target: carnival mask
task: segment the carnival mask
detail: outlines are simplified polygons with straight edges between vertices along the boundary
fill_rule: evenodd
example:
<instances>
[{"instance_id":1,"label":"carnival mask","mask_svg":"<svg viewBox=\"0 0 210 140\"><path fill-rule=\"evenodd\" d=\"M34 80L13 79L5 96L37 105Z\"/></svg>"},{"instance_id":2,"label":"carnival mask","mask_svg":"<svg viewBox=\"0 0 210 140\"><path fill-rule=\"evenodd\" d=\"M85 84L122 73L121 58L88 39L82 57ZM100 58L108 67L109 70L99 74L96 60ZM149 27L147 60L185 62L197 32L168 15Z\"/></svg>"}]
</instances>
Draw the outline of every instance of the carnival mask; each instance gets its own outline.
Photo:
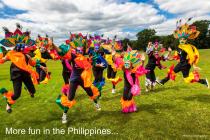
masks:
<instances>
[{"instance_id":1,"label":"carnival mask","mask_svg":"<svg viewBox=\"0 0 210 140\"><path fill-rule=\"evenodd\" d=\"M79 54L83 54L84 52L83 47L77 47L76 49L76 53Z\"/></svg>"},{"instance_id":2,"label":"carnival mask","mask_svg":"<svg viewBox=\"0 0 210 140\"><path fill-rule=\"evenodd\" d=\"M99 48L99 46L95 46L95 50L96 52L99 51L100 46Z\"/></svg>"},{"instance_id":3,"label":"carnival mask","mask_svg":"<svg viewBox=\"0 0 210 140\"><path fill-rule=\"evenodd\" d=\"M186 44L187 39L183 38L180 38L179 41L180 44Z\"/></svg>"},{"instance_id":4,"label":"carnival mask","mask_svg":"<svg viewBox=\"0 0 210 140\"><path fill-rule=\"evenodd\" d=\"M41 47L40 50L41 53L43 53L47 50L46 49L45 47Z\"/></svg>"},{"instance_id":5,"label":"carnival mask","mask_svg":"<svg viewBox=\"0 0 210 140\"><path fill-rule=\"evenodd\" d=\"M128 69L132 66L131 65L130 61L126 61L124 64L125 68Z\"/></svg>"},{"instance_id":6,"label":"carnival mask","mask_svg":"<svg viewBox=\"0 0 210 140\"><path fill-rule=\"evenodd\" d=\"M16 46L16 50L19 51L23 51L25 48L25 44L23 43L17 43Z\"/></svg>"}]
</instances>

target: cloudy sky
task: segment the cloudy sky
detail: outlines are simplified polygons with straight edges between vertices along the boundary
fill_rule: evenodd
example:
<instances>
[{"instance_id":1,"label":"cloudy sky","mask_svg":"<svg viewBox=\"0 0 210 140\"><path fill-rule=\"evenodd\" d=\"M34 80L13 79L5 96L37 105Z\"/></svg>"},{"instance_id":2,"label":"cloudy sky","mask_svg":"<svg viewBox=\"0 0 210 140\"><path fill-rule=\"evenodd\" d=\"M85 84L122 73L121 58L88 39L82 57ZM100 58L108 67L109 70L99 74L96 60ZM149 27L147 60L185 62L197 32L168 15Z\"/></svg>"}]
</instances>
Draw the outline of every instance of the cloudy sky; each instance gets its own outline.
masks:
<instances>
[{"instance_id":1,"label":"cloudy sky","mask_svg":"<svg viewBox=\"0 0 210 140\"><path fill-rule=\"evenodd\" d=\"M129 38L134 39L137 32L145 28L152 28L156 30L158 35L164 35L171 34L175 27L176 21L181 18L186 19L193 16L195 20L205 19L210 20L210 0L0 0L0 28L4 26L8 27L9 29L14 30L17 22L23 25L24 29L29 29L32 33L32 37L36 37L38 33L42 35L46 33L50 36L54 37L55 42L58 44L68 38L69 32L96 33L102 33L106 36L111 37L116 34L120 38L128 37ZM0 29L0 39L4 36L3 30Z\"/></svg>"}]
</instances>

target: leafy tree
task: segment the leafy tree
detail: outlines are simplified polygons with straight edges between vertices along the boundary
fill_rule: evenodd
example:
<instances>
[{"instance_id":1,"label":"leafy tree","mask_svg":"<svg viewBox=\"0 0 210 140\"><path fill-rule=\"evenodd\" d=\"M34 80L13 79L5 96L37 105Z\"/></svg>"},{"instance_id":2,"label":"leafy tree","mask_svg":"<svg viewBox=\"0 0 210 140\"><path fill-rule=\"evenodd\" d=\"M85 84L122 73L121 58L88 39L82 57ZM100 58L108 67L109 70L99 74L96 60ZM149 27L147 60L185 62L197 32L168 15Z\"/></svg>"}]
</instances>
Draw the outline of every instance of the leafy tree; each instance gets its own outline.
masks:
<instances>
[{"instance_id":1,"label":"leafy tree","mask_svg":"<svg viewBox=\"0 0 210 140\"><path fill-rule=\"evenodd\" d=\"M137 45L138 45L140 50L146 50L146 47L149 41L152 41L156 39L157 38L159 37L155 36L156 32L154 29L145 29L143 30L138 33L137 33L136 37L137 35Z\"/></svg>"},{"instance_id":2,"label":"leafy tree","mask_svg":"<svg viewBox=\"0 0 210 140\"><path fill-rule=\"evenodd\" d=\"M208 29L210 22L210 21L204 20L200 20L202 21L197 21L192 24L195 25L198 31L200 31L200 33L198 37L194 40L190 41L190 43L194 44L197 48L201 49L205 49L209 48L209 45L210 41L209 43L210 39L209 41L210 37L208 35L208 31L209 33Z\"/></svg>"}]
</instances>

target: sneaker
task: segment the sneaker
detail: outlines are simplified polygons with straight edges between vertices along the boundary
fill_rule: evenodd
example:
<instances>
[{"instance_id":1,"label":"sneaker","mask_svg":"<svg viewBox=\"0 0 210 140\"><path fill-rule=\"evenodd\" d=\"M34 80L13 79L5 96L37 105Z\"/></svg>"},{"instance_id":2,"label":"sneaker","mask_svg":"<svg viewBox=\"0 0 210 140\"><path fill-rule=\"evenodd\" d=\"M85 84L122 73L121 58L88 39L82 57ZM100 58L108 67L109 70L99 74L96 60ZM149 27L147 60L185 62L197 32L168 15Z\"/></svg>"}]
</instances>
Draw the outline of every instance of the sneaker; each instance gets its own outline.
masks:
<instances>
[{"instance_id":1,"label":"sneaker","mask_svg":"<svg viewBox=\"0 0 210 140\"><path fill-rule=\"evenodd\" d=\"M100 105L97 103L95 103L95 107L97 111L100 111L101 109Z\"/></svg>"},{"instance_id":2,"label":"sneaker","mask_svg":"<svg viewBox=\"0 0 210 140\"><path fill-rule=\"evenodd\" d=\"M67 123L67 113L63 113L62 119L62 123L65 124Z\"/></svg>"},{"instance_id":3,"label":"sneaker","mask_svg":"<svg viewBox=\"0 0 210 140\"><path fill-rule=\"evenodd\" d=\"M34 98L34 94L32 93L30 93L31 98Z\"/></svg>"},{"instance_id":4,"label":"sneaker","mask_svg":"<svg viewBox=\"0 0 210 140\"><path fill-rule=\"evenodd\" d=\"M49 80L48 77L44 77L46 78L44 80L39 83L41 84L47 84Z\"/></svg>"},{"instance_id":5,"label":"sneaker","mask_svg":"<svg viewBox=\"0 0 210 140\"><path fill-rule=\"evenodd\" d=\"M204 80L206 81L205 85L206 85L208 89L210 88L209 83L207 78Z\"/></svg>"},{"instance_id":6,"label":"sneaker","mask_svg":"<svg viewBox=\"0 0 210 140\"><path fill-rule=\"evenodd\" d=\"M151 86L151 91L153 91L154 90L154 86L152 84Z\"/></svg>"},{"instance_id":7,"label":"sneaker","mask_svg":"<svg viewBox=\"0 0 210 140\"><path fill-rule=\"evenodd\" d=\"M149 92L149 86L146 86L145 92Z\"/></svg>"},{"instance_id":8,"label":"sneaker","mask_svg":"<svg viewBox=\"0 0 210 140\"><path fill-rule=\"evenodd\" d=\"M11 106L8 104L7 103L6 110L9 114L10 113L12 112Z\"/></svg>"},{"instance_id":9,"label":"sneaker","mask_svg":"<svg viewBox=\"0 0 210 140\"><path fill-rule=\"evenodd\" d=\"M115 89L112 89L112 94L115 94L116 93Z\"/></svg>"},{"instance_id":10,"label":"sneaker","mask_svg":"<svg viewBox=\"0 0 210 140\"><path fill-rule=\"evenodd\" d=\"M155 82L162 86L163 86L163 84L161 80L156 80Z\"/></svg>"}]
</instances>

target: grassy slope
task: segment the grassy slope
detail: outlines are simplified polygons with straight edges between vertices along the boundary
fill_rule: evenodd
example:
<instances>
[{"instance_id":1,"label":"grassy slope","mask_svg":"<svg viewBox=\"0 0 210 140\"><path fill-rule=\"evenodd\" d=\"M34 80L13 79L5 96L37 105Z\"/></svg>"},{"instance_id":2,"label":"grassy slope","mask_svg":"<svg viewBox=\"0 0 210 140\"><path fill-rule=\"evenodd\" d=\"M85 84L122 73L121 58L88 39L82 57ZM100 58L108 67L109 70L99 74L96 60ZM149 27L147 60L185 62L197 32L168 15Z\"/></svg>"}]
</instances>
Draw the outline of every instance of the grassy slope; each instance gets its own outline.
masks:
<instances>
[{"instance_id":1,"label":"grassy slope","mask_svg":"<svg viewBox=\"0 0 210 140\"><path fill-rule=\"evenodd\" d=\"M70 127L99 128L107 128L119 134L106 136L96 135L92 137L85 137L89 139L99 138L102 139L157 139L192 139L189 137L185 137L182 135L207 135L206 137L210 140L210 90L203 86L198 84L184 84L181 74L178 74L176 82L168 82L164 87L157 86L155 91L150 93L144 93L144 77L141 77L142 95L135 98L138 108L138 112L130 114L121 114L120 98L123 90L123 81L118 85L116 94L111 94L111 86L110 82L107 82L103 90L103 97L100 102L103 110L99 112L95 111L93 104L83 90L79 89L76 95L77 104L68 112L69 118L69 123L66 125L61 124L61 119L62 112L55 103L55 100L60 91L60 88L63 83L61 75L61 66L60 62L49 61L48 64L49 68L52 73L52 80L46 85L41 85L37 87L37 92L35 98L31 99L29 95L24 90L21 97L13 107L12 115L5 112L5 101L0 97L0 137L5 139L20 138L22 139L35 138L35 136L21 135L23 136L11 135L5 135L5 127L22 128L26 128L31 127L40 129L45 128L66 128ZM210 50L201 50L201 59L199 66L202 68L201 75L210 79L210 63L209 58L210 54ZM9 80L9 63L1 65L0 81L1 87L7 87L8 89L12 89L12 84ZM69 134L71 135L38 135L42 138L59 139L72 138L83 138L85 136ZM167 70L161 71L157 69L156 72L157 77L163 78ZM170 62L166 62L165 65L169 66ZM117 74L122 76L122 72Z\"/></svg>"}]
</instances>

